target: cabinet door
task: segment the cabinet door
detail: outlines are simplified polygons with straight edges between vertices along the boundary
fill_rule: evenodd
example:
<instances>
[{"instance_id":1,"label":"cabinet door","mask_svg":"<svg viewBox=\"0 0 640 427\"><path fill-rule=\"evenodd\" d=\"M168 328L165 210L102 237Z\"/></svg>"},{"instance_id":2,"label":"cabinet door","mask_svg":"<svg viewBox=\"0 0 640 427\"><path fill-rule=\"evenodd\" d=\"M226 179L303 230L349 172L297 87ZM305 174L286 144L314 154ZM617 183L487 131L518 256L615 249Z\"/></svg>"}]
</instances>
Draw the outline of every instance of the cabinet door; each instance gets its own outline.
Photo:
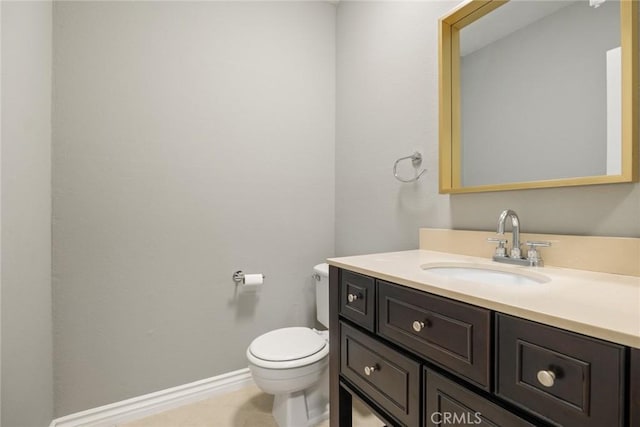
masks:
<instances>
[{"instance_id":1,"label":"cabinet door","mask_svg":"<svg viewBox=\"0 0 640 427\"><path fill-rule=\"evenodd\" d=\"M496 394L558 425L587 427L622 426L625 418L624 389L626 371L624 347L533 322L505 315L499 313L496 317L497 331L497 375Z\"/></svg>"},{"instance_id":2,"label":"cabinet door","mask_svg":"<svg viewBox=\"0 0 640 427\"><path fill-rule=\"evenodd\" d=\"M473 425L491 427L533 427L533 425L507 410L472 392L458 384L428 369L425 369L425 404L424 423L427 427L458 426Z\"/></svg>"}]
</instances>

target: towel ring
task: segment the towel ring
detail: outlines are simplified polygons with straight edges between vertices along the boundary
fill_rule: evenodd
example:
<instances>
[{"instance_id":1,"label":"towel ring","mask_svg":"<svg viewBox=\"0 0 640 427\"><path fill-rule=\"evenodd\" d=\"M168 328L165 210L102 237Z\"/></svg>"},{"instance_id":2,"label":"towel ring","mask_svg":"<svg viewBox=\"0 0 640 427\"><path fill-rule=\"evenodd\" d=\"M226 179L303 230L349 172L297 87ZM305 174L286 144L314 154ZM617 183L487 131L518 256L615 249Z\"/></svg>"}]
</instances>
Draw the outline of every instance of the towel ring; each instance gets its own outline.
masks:
<instances>
[{"instance_id":1,"label":"towel ring","mask_svg":"<svg viewBox=\"0 0 640 427\"><path fill-rule=\"evenodd\" d=\"M406 183L416 182L426 171L426 169L422 169L414 178L406 180L398 176L397 171L397 166L400 161L408 159L411 159L413 167L417 170L421 165L422 161L422 155L417 151L410 156L402 157L395 161L393 168L393 173L395 178L400 181Z\"/></svg>"}]
</instances>

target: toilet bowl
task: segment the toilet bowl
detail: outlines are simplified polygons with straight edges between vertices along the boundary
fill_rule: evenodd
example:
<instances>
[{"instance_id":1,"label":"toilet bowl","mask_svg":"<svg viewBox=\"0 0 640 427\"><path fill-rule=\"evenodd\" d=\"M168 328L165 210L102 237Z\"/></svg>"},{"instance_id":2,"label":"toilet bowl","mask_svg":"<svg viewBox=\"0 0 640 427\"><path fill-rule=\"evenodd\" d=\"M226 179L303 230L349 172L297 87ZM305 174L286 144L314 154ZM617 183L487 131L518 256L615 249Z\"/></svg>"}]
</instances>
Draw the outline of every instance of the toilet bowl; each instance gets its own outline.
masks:
<instances>
[{"instance_id":1,"label":"toilet bowl","mask_svg":"<svg viewBox=\"0 0 640 427\"><path fill-rule=\"evenodd\" d=\"M246 354L254 381L259 388L265 392L274 395L274 401L272 413L279 427L311 427L328 418L329 389L328 362L329 347L328 331L319 331L305 327L287 327L268 332L254 339L247 349ZM323 292L328 293L328 264L321 264L314 267L317 292L318 319L328 327L328 298L324 298ZM322 312L327 304L327 315Z\"/></svg>"}]
</instances>

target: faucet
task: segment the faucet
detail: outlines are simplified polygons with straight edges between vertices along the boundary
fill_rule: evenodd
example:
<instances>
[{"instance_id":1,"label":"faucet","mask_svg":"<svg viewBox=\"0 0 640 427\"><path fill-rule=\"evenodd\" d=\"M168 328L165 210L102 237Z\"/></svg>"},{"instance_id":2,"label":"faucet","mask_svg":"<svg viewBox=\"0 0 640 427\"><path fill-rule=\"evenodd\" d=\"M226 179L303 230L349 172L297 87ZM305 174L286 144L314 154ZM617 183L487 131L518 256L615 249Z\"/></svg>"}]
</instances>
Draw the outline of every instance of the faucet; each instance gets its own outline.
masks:
<instances>
[{"instance_id":1,"label":"faucet","mask_svg":"<svg viewBox=\"0 0 640 427\"><path fill-rule=\"evenodd\" d=\"M512 247L510 253L510 257L516 259L521 258L520 239L520 228L518 214L517 216L516 212L510 209L506 209L501 213L499 217L497 230L497 234L504 235L505 229L505 225L507 218L511 218L512 230Z\"/></svg>"},{"instance_id":2,"label":"faucet","mask_svg":"<svg viewBox=\"0 0 640 427\"><path fill-rule=\"evenodd\" d=\"M529 247L527 254L527 258L523 258L520 246L520 222L517 213L510 209L506 209L500 214L497 229L497 235L504 236L506 222L509 217L511 219L512 233L512 246L508 256L506 249L507 240L501 237L497 238L493 236L487 239L492 242L497 242L498 246L493 257L493 261L513 264L531 266L543 266L543 262L542 258L537 250L537 247L546 247L551 246L551 242L537 241L527 241L526 243Z\"/></svg>"}]
</instances>

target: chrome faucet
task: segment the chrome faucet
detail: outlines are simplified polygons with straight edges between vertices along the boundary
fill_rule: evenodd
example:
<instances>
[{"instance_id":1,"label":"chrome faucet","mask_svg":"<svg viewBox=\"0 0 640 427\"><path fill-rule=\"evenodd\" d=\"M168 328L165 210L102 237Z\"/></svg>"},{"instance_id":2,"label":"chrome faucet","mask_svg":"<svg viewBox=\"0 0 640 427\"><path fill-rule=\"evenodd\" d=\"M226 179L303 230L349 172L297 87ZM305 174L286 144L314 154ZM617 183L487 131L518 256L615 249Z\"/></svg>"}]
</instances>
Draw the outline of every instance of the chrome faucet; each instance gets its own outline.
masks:
<instances>
[{"instance_id":1,"label":"chrome faucet","mask_svg":"<svg viewBox=\"0 0 640 427\"><path fill-rule=\"evenodd\" d=\"M543 266L543 261L541 256L536 247L546 247L551 246L551 242L535 241L527 241L526 243L529 247L527 254L527 258L523 258L520 246L520 222L518 216L515 211L508 209L502 212L499 217L497 229L497 234L502 237L491 237L487 239L498 244L493 257L493 261L513 264L531 266ZM507 254L506 245L509 242L503 238L505 230L505 225L508 218L511 218L512 234L512 246L508 256Z\"/></svg>"},{"instance_id":2,"label":"chrome faucet","mask_svg":"<svg viewBox=\"0 0 640 427\"><path fill-rule=\"evenodd\" d=\"M510 258L521 258L520 239L520 227L518 215L517 216L516 212L510 209L506 209L500 214L498 222L497 230L497 234L504 235L505 229L505 225L507 218L511 218L512 232L512 247L510 253Z\"/></svg>"}]
</instances>

